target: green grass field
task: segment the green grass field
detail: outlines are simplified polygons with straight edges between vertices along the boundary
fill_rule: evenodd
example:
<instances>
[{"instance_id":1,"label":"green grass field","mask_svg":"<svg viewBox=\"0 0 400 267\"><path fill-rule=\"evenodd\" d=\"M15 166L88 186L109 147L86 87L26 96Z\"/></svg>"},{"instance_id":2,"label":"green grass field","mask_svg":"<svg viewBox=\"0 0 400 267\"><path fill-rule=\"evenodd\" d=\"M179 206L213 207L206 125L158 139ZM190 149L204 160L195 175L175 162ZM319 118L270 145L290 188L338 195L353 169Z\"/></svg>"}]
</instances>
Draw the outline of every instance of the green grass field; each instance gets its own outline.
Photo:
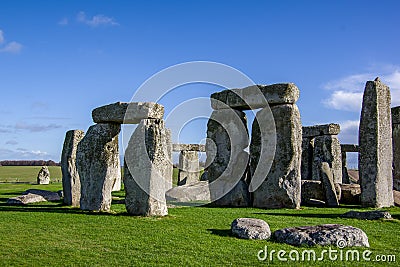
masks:
<instances>
[{"instance_id":1,"label":"green grass field","mask_svg":"<svg viewBox=\"0 0 400 267\"><path fill-rule=\"evenodd\" d=\"M400 208L389 208L394 220L366 221L339 218L340 214L357 207L346 206L339 208L314 208L304 207L300 210L281 209L277 210L267 210L251 208L231 208L181 207L169 208L169 215L162 218L153 217L149 218L128 216L123 204L113 203L111 213L98 213L84 212L78 209L63 206L61 202L33 204L21 207L10 206L5 203L8 198L18 195L30 187L54 191L62 189L60 182L46 185L16 184L4 184L0 185L0 266L41 266L45 265L58 266L152 266L156 265L171 266L256 266L272 265L295 266L375 266L378 262L330 261L327 257L324 261L308 262L281 262L275 257L273 262L268 260L261 262L257 259L257 253L267 246L268 251L289 250L297 249L300 253L305 249L277 243L272 240L265 241L242 240L232 236L230 232L230 224L235 218L242 217L260 218L268 222L272 231L285 227L331 223L350 225L363 229L368 235L372 253L371 258L378 254L395 255L400 262L400 239L396 236L400 231ZM326 247L319 247L315 249L318 256ZM124 191L113 194L119 197L124 197ZM358 248L362 253L367 248ZM380 263L382 267L388 263ZM391 263L393 267L399 264Z\"/></svg>"},{"instance_id":2,"label":"green grass field","mask_svg":"<svg viewBox=\"0 0 400 267\"><path fill-rule=\"evenodd\" d=\"M41 168L40 166L0 166L0 182L20 182L35 183L38 174ZM61 168L56 166L50 166L49 169L52 182L61 182L62 176L61 172Z\"/></svg>"}]
</instances>

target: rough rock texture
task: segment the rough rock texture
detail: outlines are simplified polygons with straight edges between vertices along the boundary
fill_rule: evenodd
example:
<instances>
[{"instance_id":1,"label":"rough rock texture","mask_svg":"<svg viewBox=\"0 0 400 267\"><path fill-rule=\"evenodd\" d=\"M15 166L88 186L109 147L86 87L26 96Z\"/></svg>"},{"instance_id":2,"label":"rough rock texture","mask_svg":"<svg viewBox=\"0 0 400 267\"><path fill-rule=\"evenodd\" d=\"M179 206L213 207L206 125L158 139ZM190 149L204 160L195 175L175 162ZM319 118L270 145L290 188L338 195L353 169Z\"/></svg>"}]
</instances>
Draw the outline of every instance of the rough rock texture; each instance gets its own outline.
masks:
<instances>
[{"instance_id":1,"label":"rough rock texture","mask_svg":"<svg viewBox=\"0 0 400 267\"><path fill-rule=\"evenodd\" d=\"M360 202L361 192L361 188L359 184L342 184L340 185L341 189L341 198L340 203L345 204L358 205L362 202Z\"/></svg>"},{"instance_id":2,"label":"rough rock texture","mask_svg":"<svg viewBox=\"0 0 400 267\"><path fill-rule=\"evenodd\" d=\"M206 147L207 161L206 163L210 187L211 200L215 206L250 206L250 197L247 184L243 181L246 179L246 172L249 156L244 150L248 145L248 134L246 124L246 117L244 112L232 110L217 110L212 113L207 125L207 140Z\"/></svg>"},{"instance_id":3,"label":"rough rock texture","mask_svg":"<svg viewBox=\"0 0 400 267\"><path fill-rule=\"evenodd\" d=\"M333 179L333 174L330 167L328 163L324 162L322 162L319 168L320 170L320 175L323 187L325 192L326 202L327 205L333 207L339 206L338 196L336 194L335 187Z\"/></svg>"},{"instance_id":4,"label":"rough rock texture","mask_svg":"<svg viewBox=\"0 0 400 267\"><path fill-rule=\"evenodd\" d=\"M302 205L305 204L310 204L310 200L317 200L326 202L326 194L323 186L321 181L309 180L302 180L301 183L301 201ZM335 182L334 187L335 193L339 201L341 198L341 185Z\"/></svg>"},{"instance_id":5,"label":"rough rock texture","mask_svg":"<svg viewBox=\"0 0 400 267\"><path fill-rule=\"evenodd\" d=\"M175 187L171 189L166 192L166 200L169 201L181 202L202 201L210 201L210 193L208 181L201 181L196 183L180 186Z\"/></svg>"},{"instance_id":6,"label":"rough rock texture","mask_svg":"<svg viewBox=\"0 0 400 267\"><path fill-rule=\"evenodd\" d=\"M211 95L211 105L214 110L233 108L239 110L243 110L264 108L268 105L287 104L295 104L299 97L299 90L295 84L291 83L281 83L283 84L263 85L257 85L251 86L241 89L237 89L225 90ZM260 92L264 97L260 96Z\"/></svg>"},{"instance_id":7,"label":"rough rock texture","mask_svg":"<svg viewBox=\"0 0 400 267\"><path fill-rule=\"evenodd\" d=\"M313 160L312 173L312 180L321 180L320 172L319 167L322 162L327 162L331 169L335 183L342 183L342 168L341 149L339 140L336 135L326 135L315 137L314 142Z\"/></svg>"},{"instance_id":8,"label":"rough rock texture","mask_svg":"<svg viewBox=\"0 0 400 267\"><path fill-rule=\"evenodd\" d=\"M76 156L76 164L80 179L81 185L81 192L80 207L82 210L97 211L109 211L111 206L111 192L117 178L120 174L118 139L118 135L120 131L120 124L97 124L90 127L85 136L78 145Z\"/></svg>"},{"instance_id":9,"label":"rough rock texture","mask_svg":"<svg viewBox=\"0 0 400 267\"><path fill-rule=\"evenodd\" d=\"M15 197L7 200L7 204L12 205L24 205L32 203L44 202L49 201L59 201L60 197L58 193L44 190L32 189L30 189L26 191L20 196Z\"/></svg>"},{"instance_id":10,"label":"rough rock texture","mask_svg":"<svg viewBox=\"0 0 400 267\"><path fill-rule=\"evenodd\" d=\"M37 178L37 184L44 185L46 185L50 183L50 174L49 170L47 166L43 166L39 172Z\"/></svg>"},{"instance_id":11,"label":"rough rock texture","mask_svg":"<svg viewBox=\"0 0 400 267\"><path fill-rule=\"evenodd\" d=\"M178 185L180 186L182 185L195 183L199 181L200 170L199 161L199 156L197 151L188 151L184 150L180 152L179 159Z\"/></svg>"},{"instance_id":12,"label":"rough rock texture","mask_svg":"<svg viewBox=\"0 0 400 267\"><path fill-rule=\"evenodd\" d=\"M302 130L299 111L296 105L287 105L272 106L271 110L275 121L276 133L276 145L275 156L270 170L261 186L256 189L253 194L253 206L260 208L299 208L301 200L301 158L302 136ZM250 168L253 174L257 166L261 152L261 143L266 141L261 138L259 124L255 118L252 128L252 137L250 147L251 160L250 164ZM262 109L256 114L256 118L267 116L267 109ZM269 138L264 136L263 138Z\"/></svg>"},{"instance_id":13,"label":"rough rock texture","mask_svg":"<svg viewBox=\"0 0 400 267\"><path fill-rule=\"evenodd\" d=\"M393 145L393 188L396 190L400 190L400 107L396 107L391 109L392 111L392 125Z\"/></svg>"},{"instance_id":14,"label":"rough rock texture","mask_svg":"<svg viewBox=\"0 0 400 267\"><path fill-rule=\"evenodd\" d=\"M302 140L302 151L301 172L301 176L302 180L312 180L312 172L313 158L314 142L314 138L303 137Z\"/></svg>"},{"instance_id":15,"label":"rough rock texture","mask_svg":"<svg viewBox=\"0 0 400 267\"><path fill-rule=\"evenodd\" d=\"M392 192L393 186L393 180L392 167L393 157L391 111L390 107L391 103L390 89L377 78L375 81L368 81L365 88L363 102L359 132L359 143L360 147L359 164L361 191L361 203L363 206L376 207L388 207L393 205L393 196Z\"/></svg>"},{"instance_id":16,"label":"rough rock texture","mask_svg":"<svg viewBox=\"0 0 400 267\"><path fill-rule=\"evenodd\" d=\"M240 238L246 239L250 239L265 240L269 239L271 235L270 227L269 226L264 220L251 218L238 218L233 221L231 225L231 230L234 235Z\"/></svg>"},{"instance_id":17,"label":"rough rock texture","mask_svg":"<svg viewBox=\"0 0 400 267\"><path fill-rule=\"evenodd\" d=\"M126 195L125 205L128 213L132 215L145 216L164 216L168 214L165 195L167 190L171 188L172 166L172 151L171 134L169 130L165 128L165 124L163 120L149 119L144 119L138 126L132 135L125 153L124 183Z\"/></svg>"},{"instance_id":18,"label":"rough rock texture","mask_svg":"<svg viewBox=\"0 0 400 267\"><path fill-rule=\"evenodd\" d=\"M76 157L77 147L79 143L84 137L84 131L80 130L71 130L66 133L63 149L61 157L62 182L63 186L63 193L64 197L63 200L66 205L71 205L75 207L79 207L80 203L81 189L80 178L76 166Z\"/></svg>"},{"instance_id":19,"label":"rough rock texture","mask_svg":"<svg viewBox=\"0 0 400 267\"><path fill-rule=\"evenodd\" d=\"M172 148L174 152L187 151L192 151L205 152L205 145L197 144L173 144Z\"/></svg>"},{"instance_id":20,"label":"rough rock texture","mask_svg":"<svg viewBox=\"0 0 400 267\"><path fill-rule=\"evenodd\" d=\"M338 224L326 224L322 225L287 228L275 231L273 235L278 242L296 246L327 246L332 245L340 247L350 247L354 246L361 247L369 247L368 237L361 229L350 226L346 226Z\"/></svg>"},{"instance_id":21,"label":"rough rock texture","mask_svg":"<svg viewBox=\"0 0 400 267\"><path fill-rule=\"evenodd\" d=\"M162 119L164 114L164 107L159 104L151 102L134 102L130 103L119 102L96 108L92 112L92 118L95 123L107 123L130 124L137 124L143 119Z\"/></svg>"},{"instance_id":22,"label":"rough rock texture","mask_svg":"<svg viewBox=\"0 0 400 267\"><path fill-rule=\"evenodd\" d=\"M395 206L399 207L400 205L400 192L396 190L393 190L393 192L394 202Z\"/></svg>"},{"instance_id":23,"label":"rough rock texture","mask_svg":"<svg viewBox=\"0 0 400 267\"><path fill-rule=\"evenodd\" d=\"M342 152L359 152L359 146L355 144L341 144L341 148Z\"/></svg>"},{"instance_id":24,"label":"rough rock texture","mask_svg":"<svg viewBox=\"0 0 400 267\"><path fill-rule=\"evenodd\" d=\"M305 137L312 138L317 136L328 135L338 135L340 132L340 125L331 123L332 124L318 125L310 126L306 126L302 127L302 132L303 130L302 136Z\"/></svg>"},{"instance_id":25,"label":"rough rock texture","mask_svg":"<svg viewBox=\"0 0 400 267\"><path fill-rule=\"evenodd\" d=\"M347 212L341 215L340 217L345 218L352 218L364 220L369 220L388 219L392 219L392 217L390 213L386 211L382 211L376 210L374 211L368 211L364 212L352 211Z\"/></svg>"}]
</instances>

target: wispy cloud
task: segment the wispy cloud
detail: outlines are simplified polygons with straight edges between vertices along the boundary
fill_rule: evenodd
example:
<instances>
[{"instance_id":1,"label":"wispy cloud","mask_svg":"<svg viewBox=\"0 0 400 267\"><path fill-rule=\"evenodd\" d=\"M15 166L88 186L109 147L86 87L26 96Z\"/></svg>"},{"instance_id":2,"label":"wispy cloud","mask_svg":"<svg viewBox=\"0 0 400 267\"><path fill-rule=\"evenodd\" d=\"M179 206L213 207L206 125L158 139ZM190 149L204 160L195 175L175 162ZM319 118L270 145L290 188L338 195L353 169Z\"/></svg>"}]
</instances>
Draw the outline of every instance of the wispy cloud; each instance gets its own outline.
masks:
<instances>
[{"instance_id":1,"label":"wispy cloud","mask_svg":"<svg viewBox=\"0 0 400 267\"><path fill-rule=\"evenodd\" d=\"M114 18L108 17L104 15L100 14L94 16L90 18L89 16L89 19L83 11L82 11L78 13L76 18L79 23L82 23L88 25L92 27L104 26L108 25L111 26L115 26L119 25L115 20Z\"/></svg>"},{"instance_id":2,"label":"wispy cloud","mask_svg":"<svg viewBox=\"0 0 400 267\"><path fill-rule=\"evenodd\" d=\"M0 45L3 44L5 44L1 47L0 48L0 53L12 53L16 54L20 52L21 51L23 47L20 43L13 41L7 43L5 37L4 38L4 33L0 28Z\"/></svg>"},{"instance_id":3,"label":"wispy cloud","mask_svg":"<svg viewBox=\"0 0 400 267\"><path fill-rule=\"evenodd\" d=\"M60 128L63 126L56 124L52 123L47 125L34 124L22 123L17 123L14 128L17 130L25 130L31 132L44 132Z\"/></svg>"},{"instance_id":4,"label":"wispy cloud","mask_svg":"<svg viewBox=\"0 0 400 267\"><path fill-rule=\"evenodd\" d=\"M18 142L14 140L10 140L5 143L8 145L17 145L18 143Z\"/></svg>"},{"instance_id":5,"label":"wispy cloud","mask_svg":"<svg viewBox=\"0 0 400 267\"><path fill-rule=\"evenodd\" d=\"M15 150L0 148L0 159L5 160L19 160L23 159L36 160L40 160L45 158L49 158L51 157L48 152L37 150L30 150L23 148L18 148Z\"/></svg>"},{"instance_id":6,"label":"wispy cloud","mask_svg":"<svg viewBox=\"0 0 400 267\"><path fill-rule=\"evenodd\" d=\"M358 144L359 120L349 120L345 121L339 122L341 129L339 136L341 143L346 144Z\"/></svg>"},{"instance_id":7,"label":"wispy cloud","mask_svg":"<svg viewBox=\"0 0 400 267\"><path fill-rule=\"evenodd\" d=\"M387 67L383 67L384 74L380 71L364 73L352 75L336 80L328 82L322 88L333 91L328 99L324 99L323 102L327 107L339 110L358 112L361 110L363 93L366 81L375 79L375 77L379 76L382 82L388 85L391 89L392 101L392 106L396 106L400 105L400 67L396 66L390 66L390 68L386 66Z\"/></svg>"},{"instance_id":8,"label":"wispy cloud","mask_svg":"<svg viewBox=\"0 0 400 267\"><path fill-rule=\"evenodd\" d=\"M68 25L69 23L69 22L68 18L62 18L58 23L59 25L64 26Z\"/></svg>"},{"instance_id":9,"label":"wispy cloud","mask_svg":"<svg viewBox=\"0 0 400 267\"><path fill-rule=\"evenodd\" d=\"M0 43L1 45L4 41L4 35L2 30L0 28Z\"/></svg>"}]
</instances>

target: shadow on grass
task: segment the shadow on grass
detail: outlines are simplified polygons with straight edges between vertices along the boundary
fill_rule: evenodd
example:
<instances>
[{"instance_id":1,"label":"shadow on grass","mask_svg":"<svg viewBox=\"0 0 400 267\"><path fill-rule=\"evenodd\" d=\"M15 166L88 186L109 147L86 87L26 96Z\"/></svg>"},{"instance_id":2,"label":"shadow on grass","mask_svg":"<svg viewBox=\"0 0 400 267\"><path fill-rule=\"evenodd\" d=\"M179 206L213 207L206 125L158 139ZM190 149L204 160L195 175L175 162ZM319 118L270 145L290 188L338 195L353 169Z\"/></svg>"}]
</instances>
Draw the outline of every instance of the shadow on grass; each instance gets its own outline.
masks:
<instances>
[{"instance_id":1,"label":"shadow on grass","mask_svg":"<svg viewBox=\"0 0 400 267\"><path fill-rule=\"evenodd\" d=\"M329 218L336 219L341 217L339 216L343 214L342 213L338 214L327 214L317 213L319 214L313 213L277 213L261 212L257 212L253 214L262 215L279 216L296 217L315 218Z\"/></svg>"},{"instance_id":2,"label":"shadow on grass","mask_svg":"<svg viewBox=\"0 0 400 267\"><path fill-rule=\"evenodd\" d=\"M222 229L208 229L206 230L211 232L211 234L216 235L223 237L234 237L231 231L232 230Z\"/></svg>"}]
</instances>

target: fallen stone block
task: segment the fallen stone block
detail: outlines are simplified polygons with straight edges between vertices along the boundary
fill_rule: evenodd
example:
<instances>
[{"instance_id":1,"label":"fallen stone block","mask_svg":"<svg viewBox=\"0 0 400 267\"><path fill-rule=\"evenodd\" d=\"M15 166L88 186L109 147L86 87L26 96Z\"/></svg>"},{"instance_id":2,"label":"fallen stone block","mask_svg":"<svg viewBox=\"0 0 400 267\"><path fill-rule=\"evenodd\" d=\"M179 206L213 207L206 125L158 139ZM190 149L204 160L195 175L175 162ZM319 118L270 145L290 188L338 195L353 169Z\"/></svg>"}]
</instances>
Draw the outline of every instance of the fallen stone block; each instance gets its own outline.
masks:
<instances>
[{"instance_id":1,"label":"fallen stone block","mask_svg":"<svg viewBox=\"0 0 400 267\"><path fill-rule=\"evenodd\" d=\"M266 240L270 238L271 234L270 228L268 224L264 220L251 218L238 218L233 221L231 225L231 230L233 234L234 235L238 237L243 239L247 239Z\"/></svg>"},{"instance_id":2,"label":"fallen stone block","mask_svg":"<svg viewBox=\"0 0 400 267\"><path fill-rule=\"evenodd\" d=\"M352 211L347 212L341 215L340 217L345 218L352 218L364 220L369 220L388 219L392 219L392 217L390 213L386 211L382 211L376 210L374 211L368 211L364 212Z\"/></svg>"},{"instance_id":3,"label":"fallen stone block","mask_svg":"<svg viewBox=\"0 0 400 267\"><path fill-rule=\"evenodd\" d=\"M201 181L196 183L180 186L175 187L171 189L166 192L166 201L182 202L201 201L205 201L209 202L211 200L210 195L209 185L208 181Z\"/></svg>"},{"instance_id":4,"label":"fallen stone block","mask_svg":"<svg viewBox=\"0 0 400 267\"><path fill-rule=\"evenodd\" d=\"M24 205L34 203L52 201L59 201L60 197L58 193L44 190L32 189L30 189L26 191L20 196L15 197L7 200L7 204L12 205Z\"/></svg>"}]
</instances>

